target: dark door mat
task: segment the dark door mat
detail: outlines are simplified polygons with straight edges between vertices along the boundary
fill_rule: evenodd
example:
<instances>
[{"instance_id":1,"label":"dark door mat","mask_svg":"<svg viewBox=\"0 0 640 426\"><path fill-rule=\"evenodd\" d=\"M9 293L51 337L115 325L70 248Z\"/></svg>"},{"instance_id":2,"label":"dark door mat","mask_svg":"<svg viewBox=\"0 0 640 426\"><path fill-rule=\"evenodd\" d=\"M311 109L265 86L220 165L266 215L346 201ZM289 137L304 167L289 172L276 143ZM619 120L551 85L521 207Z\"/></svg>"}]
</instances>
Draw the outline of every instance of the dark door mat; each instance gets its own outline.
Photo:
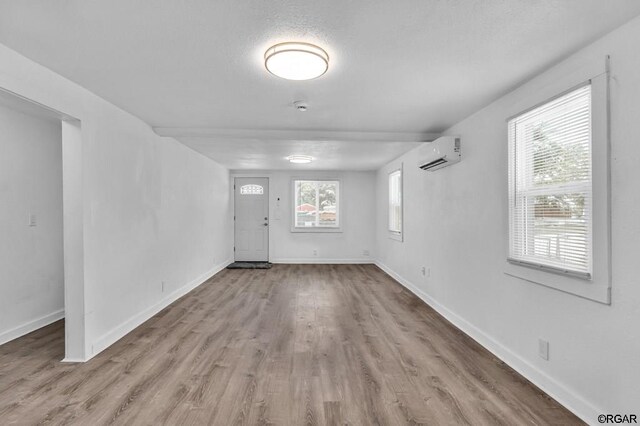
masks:
<instances>
[{"instance_id":1,"label":"dark door mat","mask_svg":"<svg viewBox=\"0 0 640 426\"><path fill-rule=\"evenodd\" d=\"M272 264L268 262L235 262L226 267L229 269L270 269L272 266Z\"/></svg>"}]
</instances>

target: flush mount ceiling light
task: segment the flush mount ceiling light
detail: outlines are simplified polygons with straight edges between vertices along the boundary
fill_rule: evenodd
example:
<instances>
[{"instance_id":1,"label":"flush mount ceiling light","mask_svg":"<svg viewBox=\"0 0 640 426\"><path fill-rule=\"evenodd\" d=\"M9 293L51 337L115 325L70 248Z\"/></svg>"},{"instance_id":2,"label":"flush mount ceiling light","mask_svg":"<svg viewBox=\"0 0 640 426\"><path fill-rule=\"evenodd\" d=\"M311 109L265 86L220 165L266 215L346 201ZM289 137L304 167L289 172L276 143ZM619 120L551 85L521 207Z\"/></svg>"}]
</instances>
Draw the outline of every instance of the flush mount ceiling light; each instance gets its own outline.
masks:
<instances>
[{"instance_id":1,"label":"flush mount ceiling light","mask_svg":"<svg viewBox=\"0 0 640 426\"><path fill-rule=\"evenodd\" d=\"M291 80L309 80L319 77L325 73L328 69L329 57L326 51L319 47L312 44L299 42L285 42L273 46L266 50L264 57L266 69L271 73L279 77Z\"/></svg>"},{"instance_id":2,"label":"flush mount ceiling light","mask_svg":"<svg viewBox=\"0 0 640 426\"><path fill-rule=\"evenodd\" d=\"M289 155L291 156L286 157L289 162L297 164L305 164L309 163L313 161L313 157L306 155Z\"/></svg>"}]
</instances>

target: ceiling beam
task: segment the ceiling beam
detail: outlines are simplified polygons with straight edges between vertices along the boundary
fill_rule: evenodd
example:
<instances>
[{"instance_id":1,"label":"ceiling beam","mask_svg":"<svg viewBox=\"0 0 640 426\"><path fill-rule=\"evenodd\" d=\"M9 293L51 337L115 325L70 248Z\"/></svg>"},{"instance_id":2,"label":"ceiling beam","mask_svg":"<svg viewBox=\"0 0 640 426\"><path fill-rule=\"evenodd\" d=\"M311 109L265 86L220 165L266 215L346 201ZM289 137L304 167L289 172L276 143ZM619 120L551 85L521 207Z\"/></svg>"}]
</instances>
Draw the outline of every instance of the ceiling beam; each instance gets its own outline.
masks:
<instances>
[{"instance_id":1,"label":"ceiling beam","mask_svg":"<svg viewBox=\"0 0 640 426\"><path fill-rule=\"evenodd\" d=\"M153 127L154 132L160 136L179 138L201 138L214 141L235 139L265 141L325 141L388 142L429 142L438 138L441 134L435 133L385 132L326 131L320 130L260 130L205 128L175 127Z\"/></svg>"}]
</instances>

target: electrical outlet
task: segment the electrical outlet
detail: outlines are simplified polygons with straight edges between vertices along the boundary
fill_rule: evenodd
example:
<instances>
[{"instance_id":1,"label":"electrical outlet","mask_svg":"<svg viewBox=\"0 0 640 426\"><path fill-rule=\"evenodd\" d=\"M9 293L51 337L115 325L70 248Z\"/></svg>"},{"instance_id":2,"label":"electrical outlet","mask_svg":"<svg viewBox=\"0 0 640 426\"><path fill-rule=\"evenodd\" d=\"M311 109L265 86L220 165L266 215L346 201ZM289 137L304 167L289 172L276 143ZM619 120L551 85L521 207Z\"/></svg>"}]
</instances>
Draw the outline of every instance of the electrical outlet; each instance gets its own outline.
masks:
<instances>
[{"instance_id":1,"label":"electrical outlet","mask_svg":"<svg viewBox=\"0 0 640 426\"><path fill-rule=\"evenodd\" d=\"M421 267L421 271L422 275L426 277L426 269L423 265L423 267Z\"/></svg>"},{"instance_id":2,"label":"electrical outlet","mask_svg":"<svg viewBox=\"0 0 640 426\"><path fill-rule=\"evenodd\" d=\"M364 251L363 249L363 256L370 256L370 251L365 249Z\"/></svg>"},{"instance_id":3,"label":"electrical outlet","mask_svg":"<svg viewBox=\"0 0 640 426\"><path fill-rule=\"evenodd\" d=\"M547 360L549 360L549 342L541 339L539 339L538 346L539 355L542 359Z\"/></svg>"},{"instance_id":4,"label":"electrical outlet","mask_svg":"<svg viewBox=\"0 0 640 426\"><path fill-rule=\"evenodd\" d=\"M313 251L313 256L318 256L318 251L319 250L315 249Z\"/></svg>"},{"instance_id":5,"label":"electrical outlet","mask_svg":"<svg viewBox=\"0 0 640 426\"><path fill-rule=\"evenodd\" d=\"M35 214L30 213L28 216L28 226L33 227L37 226L37 218Z\"/></svg>"}]
</instances>

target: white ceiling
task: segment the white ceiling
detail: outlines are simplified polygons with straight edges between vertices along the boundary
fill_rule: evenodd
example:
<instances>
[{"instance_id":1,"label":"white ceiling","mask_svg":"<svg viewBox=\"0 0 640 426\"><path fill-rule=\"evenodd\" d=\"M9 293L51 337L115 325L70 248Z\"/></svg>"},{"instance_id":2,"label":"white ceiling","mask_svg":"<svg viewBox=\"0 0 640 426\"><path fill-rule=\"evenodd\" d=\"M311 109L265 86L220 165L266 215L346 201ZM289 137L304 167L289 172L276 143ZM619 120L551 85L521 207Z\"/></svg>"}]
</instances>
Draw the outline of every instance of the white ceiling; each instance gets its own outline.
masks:
<instances>
[{"instance_id":1,"label":"white ceiling","mask_svg":"<svg viewBox=\"0 0 640 426\"><path fill-rule=\"evenodd\" d=\"M427 133L438 133L584 45L639 14L640 2L633 0L579 0L291 0L247 1L229 0L63 1L37 1L5 0L0 3L0 42L91 90L156 127L169 128L179 140L232 168L286 168L283 156L299 149L321 159L331 157L322 168L374 168L416 145L407 141L429 140ZM321 45L331 56L329 72L317 80L302 82L283 81L269 74L262 64L264 50L281 41L305 41ZM318 132L356 132L360 137L316 143ZM294 132L284 139L254 139L261 130ZM384 132L389 140L369 143L363 132ZM299 113L290 104L297 99L309 102L309 112ZM226 138L229 131L235 132L236 138Z\"/></svg>"}]
</instances>

